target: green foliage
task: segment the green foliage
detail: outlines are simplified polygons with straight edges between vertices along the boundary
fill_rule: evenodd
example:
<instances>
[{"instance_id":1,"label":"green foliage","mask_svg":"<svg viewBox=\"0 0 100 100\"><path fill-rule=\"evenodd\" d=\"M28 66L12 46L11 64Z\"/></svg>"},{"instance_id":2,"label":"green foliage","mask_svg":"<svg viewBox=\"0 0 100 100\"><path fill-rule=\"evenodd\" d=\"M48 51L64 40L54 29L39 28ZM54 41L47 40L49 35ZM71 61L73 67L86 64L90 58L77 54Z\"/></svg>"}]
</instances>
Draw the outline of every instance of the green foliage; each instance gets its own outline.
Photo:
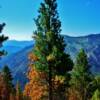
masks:
<instances>
[{"instance_id":1,"label":"green foliage","mask_svg":"<svg viewBox=\"0 0 100 100\"><path fill-rule=\"evenodd\" d=\"M94 93L94 94L91 100L100 100L100 90L98 88Z\"/></svg>"},{"instance_id":2,"label":"green foliage","mask_svg":"<svg viewBox=\"0 0 100 100\"><path fill-rule=\"evenodd\" d=\"M17 82L16 86L16 90L17 94L22 95L22 92L21 87L19 82Z\"/></svg>"},{"instance_id":3,"label":"green foliage","mask_svg":"<svg viewBox=\"0 0 100 100\"><path fill-rule=\"evenodd\" d=\"M64 52L66 46L64 42L63 36L60 35L61 29L61 23L59 19L59 16L57 10L57 4L56 0L44 0L43 4L42 2L39 11L39 15L37 19L35 19L35 24L36 22L37 29L34 33L35 45L33 50L33 54L38 58L35 62L34 60L34 65L37 70L45 72L48 75L49 91L52 91L52 80L55 76L56 75L62 75L66 77L67 77L68 72L72 70L73 64L72 60L71 60L69 55ZM66 81L68 81L67 79ZM51 99L50 97L49 99Z\"/></svg>"},{"instance_id":4,"label":"green foliage","mask_svg":"<svg viewBox=\"0 0 100 100\"><path fill-rule=\"evenodd\" d=\"M81 49L76 59L75 65L72 71L71 76L71 80L70 83L72 88L73 86L75 90L79 92L83 99L83 100L87 98L87 100L90 95L90 91L89 90L91 87L93 79L93 76L90 71L90 67L88 63L87 56L85 53L86 52L82 49Z\"/></svg>"},{"instance_id":5,"label":"green foliage","mask_svg":"<svg viewBox=\"0 0 100 100\"><path fill-rule=\"evenodd\" d=\"M90 89L90 90L92 94L91 95L93 96L95 91L98 90L100 91L100 76L99 75L95 76L95 77L93 81L91 86L93 87Z\"/></svg>"},{"instance_id":6,"label":"green foliage","mask_svg":"<svg viewBox=\"0 0 100 100\"><path fill-rule=\"evenodd\" d=\"M34 37L36 41L35 46L33 52L39 59L38 60L34 62L35 66L38 70L47 72L48 74L49 70L50 72L49 67L53 67L51 68L53 72L51 73L54 74L61 74L65 75L66 73L72 69L73 63L70 59L70 56L64 52L65 46L65 44L62 36L59 34L61 31L60 26L61 28L61 22L59 21L59 17L57 11L57 5L56 0L44 0L43 4L42 2L41 5L41 6L39 10L39 15L37 19L35 19L36 25L37 25L37 29L34 34Z\"/></svg>"},{"instance_id":7,"label":"green foliage","mask_svg":"<svg viewBox=\"0 0 100 100\"><path fill-rule=\"evenodd\" d=\"M24 100L23 97L22 91L20 85L19 81L18 83L17 81L16 88L16 100Z\"/></svg>"}]
</instances>

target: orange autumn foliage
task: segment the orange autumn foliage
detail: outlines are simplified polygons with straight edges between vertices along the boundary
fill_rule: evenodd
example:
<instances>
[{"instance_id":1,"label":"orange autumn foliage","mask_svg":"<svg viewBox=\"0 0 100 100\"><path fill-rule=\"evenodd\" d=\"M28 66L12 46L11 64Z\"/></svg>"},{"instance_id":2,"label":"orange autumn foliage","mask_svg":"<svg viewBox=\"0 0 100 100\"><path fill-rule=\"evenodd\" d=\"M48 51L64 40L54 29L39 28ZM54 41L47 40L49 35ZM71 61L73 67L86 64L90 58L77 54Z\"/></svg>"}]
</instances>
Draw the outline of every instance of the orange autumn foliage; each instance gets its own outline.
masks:
<instances>
[{"instance_id":1,"label":"orange autumn foliage","mask_svg":"<svg viewBox=\"0 0 100 100\"><path fill-rule=\"evenodd\" d=\"M46 79L48 79L47 75L43 72L38 71L32 66L30 66L30 68L29 72L27 76L29 80L29 81L26 85L23 93L25 97L26 96L30 98L30 100L41 100L42 97L43 99L44 100L48 100L48 96L49 90L48 92L49 88L48 83ZM53 87L52 86L53 90L53 96L54 100L56 100L54 99L60 100L61 95L62 95L64 94L62 93L63 94L60 93L60 89L63 87L60 87L64 84L65 78L62 76L56 76L52 79L52 83Z\"/></svg>"},{"instance_id":2,"label":"orange autumn foliage","mask_svg":"<svg viewBox=\"0 0 100 100\"><path fill-rule=\"evenodd\" d=\"M38 60L38 56L37 58L33 53L30 53L29 56L30 62L29 67L29 71L27 76L29 80L29 82L25 85L25 89L24 90L23 95L29 98L31 99L29 100L39 100L43 99L44 100L48 100L49 94L49 90L48 77L46 73L45 72L37 71L35 68L35 66L33 62ZM59 93L62 87L60 86L63 86L65 79L63 76L56 76L52 78L52 83L53 87L52 85L53 92L52 90L53 94L53 99L56 100L54 99L60 100L60 98L62 94L60 93Z\"/></svg>"},{"instance_id":3,"label":"orange autumn foliage","mask_svg":"<svg viewBox=\"0 0 100 100\"><path fill-rule=\"evenodd\" d=\"M46 100L47 100L48 94L48 87L44 79L43 78L45 75L42 73L35 70L35 68L30 68L30 70L28 74L29 82L30 83L27 83L25 87L23 95L24 94L26 96L27 96L32 100L41 100L41 98L46 98Z\"/></svg>"},{"instance_id":4,"label":"orange autumn foliage","mask_svg":"<svg viewBox=\"0 0 100 100\"><path fill-rule=\"evenodd\" d=\"M38 59L37 55L36 57L32 52L30 52L28 58L29 60L33 62L33 61L37 61Z\"/></svg>"}]
</instances>

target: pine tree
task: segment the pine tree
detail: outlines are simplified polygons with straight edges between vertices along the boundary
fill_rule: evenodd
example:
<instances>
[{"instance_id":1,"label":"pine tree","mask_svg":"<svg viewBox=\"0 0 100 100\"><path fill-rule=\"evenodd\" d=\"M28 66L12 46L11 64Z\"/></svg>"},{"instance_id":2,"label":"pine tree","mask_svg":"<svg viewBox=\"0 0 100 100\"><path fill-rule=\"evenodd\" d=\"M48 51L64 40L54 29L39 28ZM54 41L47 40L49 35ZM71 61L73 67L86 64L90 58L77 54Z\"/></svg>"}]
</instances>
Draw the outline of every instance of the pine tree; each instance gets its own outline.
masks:
<instances>
[{"instance_id":1,"label":"pine tree","mask_svg":"<svg viewBox=\"0 0 100 100\"><path fill-rule=\"evenodd\" d=\"M3 92L4 84L3 78L1 72L0 73L0 100L2 100L3 93L2 95Z\"/></svg>"},{"instance_id":2,"label":"pine tree","mask_svg":"<svg viewBox=\"0 0 100 100\"><path fill-rule=\"evenodd\" d=\"M0 73L0 100L8 100L9 98L9 92L4 81L2 73Z\"/></svg>"},{"instance_id":3,"label":"pine tree","mask_svg":"<svg viewBox=\"0 0 100 100\"><path fill-rule=\"evenodd\" d=\"M12 77L10 70L8 67L9 66L4 66L3 70L2 71L3 75L3 79L6 85L6 87L9 92L10 93L14 93L14 87L12 83L13 78Z\"/></svg>"},{"instance_id":4,"label":"pine tree","mask_svg":"<svg viewBox=\"0 0 100 100\"><path fill-rule=\"evenodd\" d=\"M0 47L2 47L2 43L8 39L9 38L3 35L0 35ZM1 23L3 24L0 24L0 34L1 34L3 29L6 24L5 23ZM0 57L5 54L5 51L3 50L1 51L0 52Z\"/></svg>"},{"instance_id":5,"label":"pine tree","mask_svg":"<svg viewBox=\"0 0 100 100\"><path fill-rule=\"evenodd\" d=\"M91 88L91 85L93 80L93 76L90 71L90 67L88 63L87 55L86 55L84 50L82 49L81 49L76 59L75 65L72 71L71 76L71 81L70 82L72 90L74 87L74 90L78 92L79 95L80 93L80 97L78 98L82 98L79 100L88 100L89 94L89 88Z\"/></svg>"},{"instance_id":6,"label":"pine tree","mask_svg":"<svg viewBox=\"0 0 100 100\"><path fill-rule=\"evenodd\" d=\"M35 45L33 51L33 60L35 69L39 71L40 72L45 72L48 77L45 78L47 83L48 83L49 87L49 99L52 100L53 98L54 91L53 80L57 77L59 77L59 80L61 77L65 77L65 78L62 85L60 83L60 87L58 86L59 87L55 90L59 89L57 90L62 93L63 92L65 88L64 86L65 84L65 80L66 82L69 80L66 80L67 78L68 75L67 75L70 70L72 69L73 63L71 60L69 55L64 52L66 46L64 42L63 36L60 35L61 29L61 23L59 19L59 16L57 10L57 4L56 0L44 0L44 1L42 4L41 2L41 6L39 10L39 15L37 19L35 19L36 24L37 28L37 29L34 33ZM55 94L57 92L56 90ZM63 87L64 87L64 88L60 88Z\"/></svg>"},{"instance_id":7,"label":"pine tree","mask_svg":"<svg viewBox=\"0 0 100 100\"><path fill-rule=\"evenodd\" d=\"M23 100L23 96L22 91L20 85L19 81L18 83L17 81L16 88L16 100Z\"/></svg>"},{"instance_id":8,"label":"pine tree","mask_svg":"<svg viewBox=\"0 0 100 100\"><path fill-rule=\"evenodd\" d=\"M8 97L9 92L6 87L6 85L4 81L2 73L0 71L0 100L5 100L9 99L9 95ZM3 42L7 40L9 38L7 37L2 34L3 35L0 35L0 49L2 46ZM1 23L3 24L0 24L0 34L2 33L3 29L4 28L6 24L5 23ZM7 53L3 50L0 50L0 60L2 56L6 54Z\"/></svg>"},{"instance_id":9,"label":"pine tree","mask_svg":"<svg viewBox=\"0 0 100 100\"><path fill-rule=\"evenodd\" d=\"M10 93L9 100L16 100L15 95L16 94Z\"/></svg>"},{"instance_id":10,"label":"pine tree","mask_svg":"<svg viewBox=\"0 0 100 100\"><path fill-rule=\"evenodd\" d=\"M90 100L99 100L100 98L100 75L96 75L94 80L93 81L92 90L91 88L92 94L92 99Z\"/></svg>"}]
</instances>

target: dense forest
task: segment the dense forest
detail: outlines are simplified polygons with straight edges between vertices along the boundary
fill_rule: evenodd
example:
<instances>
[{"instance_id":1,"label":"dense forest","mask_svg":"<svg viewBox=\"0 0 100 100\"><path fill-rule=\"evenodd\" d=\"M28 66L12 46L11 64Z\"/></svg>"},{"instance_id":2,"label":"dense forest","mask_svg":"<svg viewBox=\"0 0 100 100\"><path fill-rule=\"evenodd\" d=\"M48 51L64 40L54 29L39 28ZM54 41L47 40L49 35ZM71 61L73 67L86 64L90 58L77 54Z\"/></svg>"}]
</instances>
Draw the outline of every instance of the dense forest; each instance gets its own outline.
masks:
<instances>
[{"instance_id":1,"label":"dense forest","mask_svg":"<svg viewBox=\"0 0 100 100\"><path fill-rule=\"evenodd\" d=\"M44 0L40 5L40 7L38 11L39 13L38 17L34 20L37 27L37 30L34 31L33 37L35 41L35 45L31 52L30 52L28 57L30 61L29 68L28 67L29 70L27 74L28 81L25 86L23 90L21 87L19 81L16 84L16 86L14 86L13 81L13 77L11 72L8 66L6 65L5 65L0 73L0 100L100 100L100 77L99 75L95 75L91 72L90 68L92 67L88 62L87 54L86 54L85 50L81 49L76 57L75 63L74 61L73 61L68 53L65 53L65 46L64 39L62 35L60 35L61 31L61 23L59 19L59 15L57 9L57 1L55 0ZM7 40L8 38L7 36L1 35L0 38L0 46L2 47L3 42ZM3 50L4 51L0 51L0 59L2 59L2 56L6 56L7 52ZM0 34L3 34L2 33L3 29L6 24L4 24L6 23L0 24Z\"/></svg>"}]
</instances>

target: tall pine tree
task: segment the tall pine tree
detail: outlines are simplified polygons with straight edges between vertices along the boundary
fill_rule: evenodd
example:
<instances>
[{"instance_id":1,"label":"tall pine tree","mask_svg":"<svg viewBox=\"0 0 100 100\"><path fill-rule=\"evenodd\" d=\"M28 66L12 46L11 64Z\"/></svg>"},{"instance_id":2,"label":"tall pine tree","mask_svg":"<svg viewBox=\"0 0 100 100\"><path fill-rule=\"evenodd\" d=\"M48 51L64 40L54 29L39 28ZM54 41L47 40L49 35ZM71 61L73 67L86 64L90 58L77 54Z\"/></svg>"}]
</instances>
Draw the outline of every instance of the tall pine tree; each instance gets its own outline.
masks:
<instances>
[{"instance_id":1,"label":"tall pine tree","mask_svg":"<svg viewBox=\"0 0 100 100\"><path fill-rule=\"evenodd\" d=\"M54 91L53 80L59 78L57 79L61 79L63 78L63 87L65 84L65 82L69 80L66 80L68 75L67 76L68 72L72 69L73 64L72 60L71 60L69 55L64 52L66 46L64 42L63 36L60 35L61 29L61 23L59 19L59 16L57 10L57 4L56 0L44 0L43 4L42 2L41 5L41 6L39 10L39 15L37 19L35 19L36 24L37 28L37 29L34 33L35 45L33 51L33 58L34 62L33 67L34 65L35 69L46 74L48 76L45 79L49 86L49 99L51 100L53 99ZM58 89L61 94L63 92L65 88L60 88L62 85L60 87L56 89L57 90ZM56 93L58 91L54 92Z\"/></svg>"},{"instance_id":2,"label":"tall pine tree","mask_svg":"<svg viewBox=\"0 0 100 100\"><path fill-rule=\"evenodd\" d=\"M91 88L93 76L90 71L90 67L88 63L87 55L86 55L84 50L82 48L77 56L74 68L73 69L71 75L71 81L70 82L72 90L73 89L77 92L78 96L77 94L78 100L80 97L80 100L88 100L88 99L90 95L89 92L90 94L89 89ZM69 95L70 97L70 94Z\"/></svg>"},{"instance_id":3,"label":"tall pine tree","mask_svg":"<svg viewBox=\"0 0 100 100\"><path fill-rule=\"evenodd\" d=\"M10 93L14 93L14 87L12 81L13 79L9 68L7 67L9 66L4 66L4 67L2 71L3 79L6 85L6 87L9 92Z\"/></svg>"}]
</instances>

